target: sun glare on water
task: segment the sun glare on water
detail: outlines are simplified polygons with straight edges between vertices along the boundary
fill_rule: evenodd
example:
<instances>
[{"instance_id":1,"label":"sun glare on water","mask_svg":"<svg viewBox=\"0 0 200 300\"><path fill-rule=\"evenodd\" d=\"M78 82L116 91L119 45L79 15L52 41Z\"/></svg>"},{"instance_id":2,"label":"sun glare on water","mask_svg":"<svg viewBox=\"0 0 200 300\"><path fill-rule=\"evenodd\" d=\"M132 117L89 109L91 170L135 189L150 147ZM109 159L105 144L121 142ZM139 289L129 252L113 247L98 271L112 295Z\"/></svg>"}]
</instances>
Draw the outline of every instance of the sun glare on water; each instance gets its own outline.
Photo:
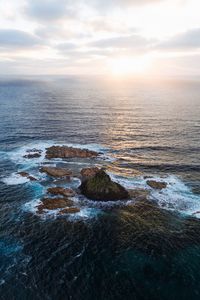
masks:
<instances>
[{"instance_id":1,"label":"sun glare on water","mask_svg":"<svg viewBox=\"0 0 200 300\"><path fill-rule=\"evenodd\" d=\"M145 57L133 57L135 58L124 57L112 59L109 64L109 67L111 72L113 76L117 76L134 75L141 75L146 73L150 69L152 62L152 58L148 56L143 56Z\"/></svg>"}]
</instances>

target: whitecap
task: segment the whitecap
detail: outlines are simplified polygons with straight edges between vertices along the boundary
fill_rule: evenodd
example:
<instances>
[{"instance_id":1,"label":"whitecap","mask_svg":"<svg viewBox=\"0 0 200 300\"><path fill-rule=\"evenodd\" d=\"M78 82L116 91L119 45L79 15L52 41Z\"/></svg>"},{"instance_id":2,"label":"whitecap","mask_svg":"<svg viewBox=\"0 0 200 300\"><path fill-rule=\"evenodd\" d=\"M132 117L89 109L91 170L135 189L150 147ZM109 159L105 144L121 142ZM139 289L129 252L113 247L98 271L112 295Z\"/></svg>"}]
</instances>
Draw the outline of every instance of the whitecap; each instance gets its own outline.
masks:
<instances>
[{"instance_id":1,"label":"whitecap","mask_svg":"<svg viewBox=\"0 0 200 300\"><path fill-rule=\"evenodd\" d=\"M4 284L5 282L5 280L4 279L0 279L0 286Z\"/></svg>"},{"instance_id":2,"label":"whitecap","mask_svg":"<svg viewBox=\"0 0 200 300\"><path fill-rule=\"evenodd\" d=\"M126 177L113 174L110 172L108 172L112 180L120 184L126 188L127 189L146 188L146 181L143 177L143 176Z\"/></svg>"},{"instance_id":3,"label":"whitecap","mask_svg":"<svg viewBox=\"0 0 200 300\"><path fill-rule=\"evenodd\" d=\"M147 180L149 179L145 179L141 176L138 176L130 178L114 175L111 173L109 173L110 177L115 181L121 184L127 189L144 189L149 190L150 194L150 198L156 201L159 206L168 210L175 211L179 212L186 215L196 216L196 217L200 218L200 195L195 195L192 191L178 176L172 175L167 174L163 176L154 176L156 175L151 176L151 180L154 180L158 182L163 182L163 181L167 183L167 187L161 190L157 190L152 188L147 185Z\"/></svg>"},{"instance_id":4,"label":"whitecap","mask_svg":"<svg viewBox=\"0 0 200 300\"><path fill-rule=\"evenodd\" d=\"M35 214L37 211L38 204L39 205L42 203L40 199L35 199L33 200L32 200L28 202L23 205L22 209L27 212L31 212Z\"/></svg>"},{"instance_id":5,"label":"whitecap","mask_svg":"<svg viewBox=\"0 0 200 300\"><path fill-rule=\"evenodd\" d=\"M7 153L8 156L14 163L23 165L25 167L33 167L39 163L41 163L45 158L45 154L46 148L51 146L55 143L52 141L48 141L50 142L39 142L31 143L24 145L21 147L13 150ZM37 149L42 151L40 157L29 159L24 157L26 154L27 156L27 151L31 149Z\"/></svg>"},{"instance_id":6,"label":"whitecap","mask_svg":"<svg viewBox=\"0 0 200 300\"><path fill-rule=\"evenodd\" d=\"M53 141L37 141L39 142L29 143L13 150L8 152L4 152L0 153L1 156L1 154L5 156L5 155L12 161L16 164L18 164L22 166L27 169L28 168L29 169L33 168L39 164L43 162L49 162L49 160L45 158L46 150L46 148L53 146L64 146L78 148L83 149L87 149L92 151L101 152L102 154L99 158L105 159L112 160L112 158L110 158L105 154L108 150L108 148L106 148L100 145L96 144L84 144L65 143L61 143ZM42 151L40 157L33 158L29 159L24 157L28 152L31 149L37 149ZM63 162L63 160L58 158L55 158L50 161L54 163L59 162ZM76 165L76 163L81 165L83 163L79 162L74 162Z\"/></svg>"},{"instance_id":7,"label":"whitecap","mask_svg":"<svg viewBox=\"0 0 200 300\"><path fill-rule=\"evenodd\" d=\"M9 176L1 179L1 181L7 185L17 185L24 184L30 181L28 178L24 177L21 176L21 175L14 173L13 173Z\"/></svg>"},{"instance_id":8,"label":"whitecap","mask_svg":"<svg viewBox=\"0 0 200 300\"><path fill-rule=\"evenodd\" d=\"M170 176L164 178L164 180L167 184L167 188L163 189L160 191L152 189L151 194L153 198L154 199L155 199L160 206L165 208L171 210L177 211L187 215L194 215L196 211L200 211L200 197L199 195L195 195L192 191L181 179L176 176L172 175L168 175ZM161 178L155 177L154 179L158 181L163 181L163 178ZM199 213L195 216L200 217Z\"/></svg>"},{"instance_id":9,"label":"whitecap","mask_svg":"<svg viewBox=\"0 0 200 300\"><path fill-rule=\"evenodd\" d=\"M76 220L77 219L89 219L97 217L102 211L100 209L88 208L84 208L80 209L80 212L76 212L78 213L68 215L70 219Z\"/></svg>"},{"instance_id":10,"label":"whitecap","mask_svg":"<svg viewBox=\"0 0 200 300\"><path fill-rule=\"evenodd\" d=\"M133 202L134 201L129 199L127 200L122 200L106 201L102 201L90 200L82 195L77 195L73 197L72 196L73 201L78 205L84 206L85 207L89 209L89 208L94 209L102 210L103 209L108 209L116 207L120 207L125 206Z\"/></svg>"}]
</instances>

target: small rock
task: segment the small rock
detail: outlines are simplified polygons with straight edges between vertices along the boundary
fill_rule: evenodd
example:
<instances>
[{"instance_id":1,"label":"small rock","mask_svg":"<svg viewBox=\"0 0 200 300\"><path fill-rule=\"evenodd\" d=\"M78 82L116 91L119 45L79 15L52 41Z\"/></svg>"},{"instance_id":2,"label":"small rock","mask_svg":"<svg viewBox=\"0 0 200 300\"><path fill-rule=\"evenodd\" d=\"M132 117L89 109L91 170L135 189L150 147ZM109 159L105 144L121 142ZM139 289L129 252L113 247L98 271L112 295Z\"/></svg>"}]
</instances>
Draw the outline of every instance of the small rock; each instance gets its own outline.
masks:
<instances>
[{"instance_id":1,"label":"small rock","mask_svg":"<svg viewBox=\"0 0 200 300\"><path fill-rule=\"evenodd\" d=\"M96 167L91 167L89 168L83 168L81 171L82 181L83 181L88 178L90 177L94 177L99 171L100 169Z\"/></svg>"},{"instance_id":2,"label":"small rock","mask_svg":"<svg viewBox=\"0 0 200 300\"><path fill-rule=\"evenodd\" d=\"M200 211L195 211L197 212L192 213L192 215L200 214Z\"/></svg>"},{"instance_id":3,"label":"small rock","mask_svg":"<svg viewBox=\"0 0 200 300\"><path fill-rule=\"evenodd\" d=\"M147 179L153 178L153 176L147 176L147 175L142 178Z\"/></svg>"},{"instance_id":4,"label":"small rock","mask_svg":"<svg viewBox=\"0 0 200 300\"><path fill-rule=\"evenodd\" d=\"M36 181L38 180L34 177L30 175L28 174L30 173L25 172L21 171L23 172L18 172L17 174L23 177L25 177L31 181Z\"/></svg>"},{"instance_id":5,"label":"small rock","mask_svg":"<svg viewBox=\"0 0 200 300\"><path fill-rule=\"evenodd\" d=\"M32 149L27 149L26 152L29 153L33 152L32 153L34 152L35 154L37 152L38 153L42 153L42 150L41 150L34 148Z\"/></svg>"},{"instance_id":6,"label":"small rock","mask_svg":"<svg viewBox=\"0 0 200 300\"><path fill-rule=\"evenodd\" d=\"M30 159L34 158L38 158L42 156L41 155L40 153L30 153L25 155L22 157Z\"/></svg>"},{"instance_id":7,"label":"small rock","mask_svg":"<svg viewBox=\"0 0 200 300\"><path fill-rule=\"evenodd\" d=\"M42 203L38 205L38 212L41 213L44 211L42 210L54 210L56 209L70 207L74 205L73 201L66 198L44 198L43 200L42 198Z\"/></svg>"},{"instance_id":8,"label":"small rock","mask_svg":"<svg viewBox=\"0 0 200 300\"><path fill-rule=\"evenodd\" d=\"M72 175L72 171L68 169L63 168L51 167L45 167L45 166L40 168L40 172L45 173L51 176L56 177L70 177Z\"/></svg>"},{"instance_id":9,"label":"small rock","mask_svg":"<svg viewBox=\"0 0 200 300\"><path fill-rule=\"evenodd\" d=\"M166 188L167 187L167 183L163 182L158 182L153 180L149 180L146 182L147 184L148 185L152 188L161 190L162 189Z\"/></svg>"},{"instance_id":10,"label":"small rock","mask_svg":"<svg viewBox=\"0 0 200 300\"><path fill-rule=\"evenodd\" d=\"M50 159L53 158L91 158L99 156L97 152L86 149L82 149L70 147L64 146L53 146L46 149L46 158Z\"/></svg>"},{"instance_id":11,"label":"small rock","mask_svg":"<svg viewBox=\"0 0 200 300\"><path fill-rule=\"evenodd\" d=\"M75 193L72 189L59 187L50 187L52 188L48 188L47 192L54 195L62 195L66 197L72 197L76 194Z\"/></svg>"},{"instance_id":12,"label":"small rock","mask_svg":"<svg viewBox=\"0 0 200 300\"><path fill-rule=\"evenodd\" d=\"M70 208L66 208L60 211L59 213L60 215L67 214L71 214L80 212L80 209L76 207L68 207Z\"/></svg>"}]
</instances>

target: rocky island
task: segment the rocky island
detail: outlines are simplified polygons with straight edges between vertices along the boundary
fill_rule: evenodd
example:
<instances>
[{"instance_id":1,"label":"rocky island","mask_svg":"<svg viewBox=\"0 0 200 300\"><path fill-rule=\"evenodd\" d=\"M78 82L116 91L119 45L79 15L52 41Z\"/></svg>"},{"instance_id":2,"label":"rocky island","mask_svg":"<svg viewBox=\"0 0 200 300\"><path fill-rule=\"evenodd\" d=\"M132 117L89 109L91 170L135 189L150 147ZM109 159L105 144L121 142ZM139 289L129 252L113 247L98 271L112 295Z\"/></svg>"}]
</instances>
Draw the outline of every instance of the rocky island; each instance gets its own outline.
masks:
<instances>
[{"instance_id":1,"label":"rocky island","mask_svg":"<svg viewBox=\"0 0 200 300\"><path fill-rule=\"evenodd\" d=\"M101 169L97 171L95 171L93 176L90 176L81 183L80 188L81 193L87 197L88 198L93 200L106 201L124 200L129 198L129 194L124 187L117 183L112 181L109 175L102 169Z\"/></svg>"}]
</instances>

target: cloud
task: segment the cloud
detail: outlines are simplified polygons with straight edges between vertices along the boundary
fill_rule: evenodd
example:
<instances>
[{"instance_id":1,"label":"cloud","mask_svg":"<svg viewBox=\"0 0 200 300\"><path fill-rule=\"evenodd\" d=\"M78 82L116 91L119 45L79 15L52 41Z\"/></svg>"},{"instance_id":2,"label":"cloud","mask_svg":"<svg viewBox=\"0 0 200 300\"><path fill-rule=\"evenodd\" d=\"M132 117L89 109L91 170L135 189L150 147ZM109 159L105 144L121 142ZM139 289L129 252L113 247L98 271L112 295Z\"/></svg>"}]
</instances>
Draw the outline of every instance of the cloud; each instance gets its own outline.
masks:
<instances>
[{"instance_id":1,"label":"cloud","mask_svg":"<svg viewBox=\"0 0 200 300\"><path fill-rule=\"evenodd\" d=\"M124 7L128 7L137 5L138 6L149 4L167 1L165 0L78 0L74 1L70 0L27 0L26 7L25 11L28 16L33 18L41 22L45 22L54 21L61 19L65 17L76 17L81 15L88 10L96 9L99 15L101 11L110 12L110 9L114 10L119 7L123 8Z\"/></svg>"},{"instance_id":2,"label":"cloud","mask_svg":"<svg viewBox=\"0 0 200 300\"><path fill-rule=\"evenodd\" d=\"M200 26L198 15L198 5L193 4L188 0L62 0L10 0L0 1L1 20L0 39L0 59L4 59L1 70L3 74L6 64L20 72L25 73L38 72L38 65L52 72L69 67L78 69L79 65L83 68L93 68L95 73L97 68L95 63L99 63L99 69L106 67L110 60L126 57L132 59L148 54L157 60L162 59L172 63L172 68L179 56L188 61L187 69L190 63L196 67L195 58L187 59L187 56L200 53L200 28L193 29L173 36L175 32L187 30L195 26ZM177 68L181 68L183 64L182 59L179 64ZM183 9L183 2L189 3ZM160 40L155 40L150 37L156 37ZM177 23L177 16L180 17ZM167 34L170 38L166 39Z\"/></svg>"},{"instance_id":3,"label":"cloud","mask_svg":"<svg viewBox=\"0 0 200 300\"><path fill-rule=\"evenodd\" d=\"M159 2L163 2L167 0L88 0L90 1L86 0L83 2L93 5L104 8L102 7L114 6L112 7L119 6L135 6L151 4Z\"/></svg>"},{"instance_id":4,"label":"cloud","mask_svg":"<svg viewBox=\"0 0 200 300\"><path fill-rule=\"evenodd\" d=\"M93 8L97 11L99 15L109 15L115 10L126 10L131 8L149 6L147 5L162 3L162 2L166 2L168 0L82 0L88 7Z\"/></svg>"},{"instance_id":5,"label":"cloud","mask_svg":"<svg viewBox=\"0 0 200 300\"><path fill-rule=\"evenodd\" d=\"M90 46L98 48L114 48L119 49L117 48L136 49L134 50L148 47L152 44L156 41L150 40L149 40L139 35L135 34L127 36L122 36L104 39L99 40L94 42L90 44Z\"/></svg>"},{"instance_id":6,"label":"cloud","mask_svg":"<svg viewBox=\"0 0 200 300\"><path fill-rule=\"evenodd\" d=\"M63 43L58 45L57 46L56 48L62 52L67 52L65 51L77 49L78 46L76 44L69 42L65 42L67 43Z\"/></svg>"},{"instance_id":7,"label":"cloud","mask_svg":"<svg viewBox=\"0 0 200 300\"><path fill-rule=\"evenodd\" d=\"M34 1L29 0L27 3L26 9L26 13L33 18L43 22L58 20L58 19L62 18L67 15L70 15L72 11L71 10L69 6L69 1L65 0L58 0L60 1L54 0L32 0Z\"/></svg>"},{"instance_id":8,"label":"cloud","mask_svg":"<svg viewBox=\"0 0 200 300\"><path fill-rule=\"evenodd\" d=\"M35 46L41 44L41 40L37 37L33 35L23 31L10 29L0 29L0 48L27 48Z\"/></svg>"},{"instance_id":9,"label":"cloud","mask_svg":"<svg viewBox=\"0 0 200 300\"><path fill-rule=\"evenodd\" d=\"M54 75L59 74L65 74L63 75L70 74L91 74L91 71L100 72L102 67L102 61L98 59L97 60L93 60L93 64L88 64L88 60L86 56L80 57L80 56L74 59L62 58L57 58L42 59L38 57L32 58L34 59L28 58L20 58L9 60L0 58L0 66L1 64L0 77L2 73L3 76L8 75L15 76L15 75L19 76L20 74L23 78L23 75L39 75L39 76L43 75L54 74ZM30 73L30 69L33 71Z\"/></svg>"},{"instance_id":10,"label":"cloud","mask_svg":"<svg viewBox=\"0 0 200 300\"><path fill-rule=\"evenodd\" d=\"M200 48L200 28L196 28L183 33L181 33L173 37L172 38L158 44L158 48L169 50L189 50L193 49Z\"/></svg>"},{"instance_id":11,"label":"cloud","mask_svg":"<svg viewBox=\"0 0 200 300\"><path fill-rule=\"evenodd\" d=\"M119 35L126 34L130 34L138 32L138 28L132 27L134 26L128 26L125 21L126 20L113 19L115 20L112 19L108 16L95 16L95 18L89 19L91 20L85 22L85 24L90 32L94 32L95 35L101 33L114 33Z\"/></svg>"},{"instance_id":12,"label":"cloud","mask_svg":"<svg viewBox=\"0 0 200 300\"><path fill-rule=\"evenodd\" d=\"M161 57L155 61L154 65L154 69L157 74L162 74L162 76L195 76L195 77L200 75L199 71L200 69L200 54L195 54L197 55L188 55L169 57Z\"/></svg>"}]
</instances>

